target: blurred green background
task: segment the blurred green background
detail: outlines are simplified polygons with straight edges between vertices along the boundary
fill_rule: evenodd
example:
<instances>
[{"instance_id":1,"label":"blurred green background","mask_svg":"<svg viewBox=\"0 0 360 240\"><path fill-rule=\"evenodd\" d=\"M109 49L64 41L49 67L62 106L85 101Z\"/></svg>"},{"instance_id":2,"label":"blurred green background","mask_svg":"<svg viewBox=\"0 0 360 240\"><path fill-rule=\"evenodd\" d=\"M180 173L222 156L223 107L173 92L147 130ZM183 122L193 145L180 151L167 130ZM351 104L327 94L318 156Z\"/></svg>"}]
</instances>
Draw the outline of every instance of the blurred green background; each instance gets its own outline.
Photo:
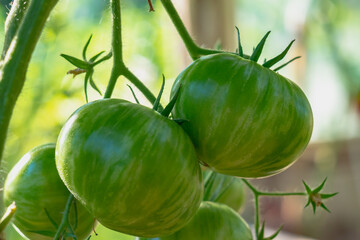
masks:
<instances>
[{"instance_id":1,"label":"blurred green background","mask_svg":"<svg viewBox=\"0 0 360 240\"><path fill-rule=\"evenodd\" d=\"M212 47L218 42L226 50L235 51L236 45L235 25L240 28L244 51L248 54L268 30L272 31L261 57L271 58L281 52L293 38L297 40L286 58L288 60L298 55L303 57L279 72L298 83L308 96L314 112L315 126L311 145L299 161L287 171L272 178L257 181L264 189L303 190L300 181L304 179L314 186L328 175L327 191L340 191L339 196L329 203L332 214L321 212L315 216L310 211L302 209L306 199L291 198L282 200L264 200L263 205L264 217L272 228L284 223L285 230L309 237L300 239L360 239L360 152L359 148L360 126L360 53L360 0L231 0L227 1L173 0L195 40L201 45ZM94 34L89 49L90 56L103 50L109 51L111 39L111 18L108 0L60 0L48 22L31 61L25 85L14 111L1 168L2 183L13 165L28 151L35 146L49 142L55 142L61 127L73 111L85 103L83 91L83 74L74 78L66 73L74 68L61 57L61 53L80 57L82 48L89 36ZM181 40L158 0L154 2L156 11L149 14L146 0L123 0L123 24L124 60L132 71L156 94L160 87L161 74L165 74L167 81L162 102L166 105L173 80L190 61ZM99 65L95 72L94 79L102 91L105 91L112 64L111 60ZM125 79L119 79L113 96L133 100ZM132 239L99 227L99 236L91 239ZM4 21L10 6L9 1L1 0L0 17L1 21L0 40L4 38ZM243 215L248 221L252 221L251 200ZM21 239L9 227L7 236L11 240ZM136 94L142 104L149 105L146 99L136 89ZM90 100L102 98L90 88Z\"/></svg>"}]
</instances>

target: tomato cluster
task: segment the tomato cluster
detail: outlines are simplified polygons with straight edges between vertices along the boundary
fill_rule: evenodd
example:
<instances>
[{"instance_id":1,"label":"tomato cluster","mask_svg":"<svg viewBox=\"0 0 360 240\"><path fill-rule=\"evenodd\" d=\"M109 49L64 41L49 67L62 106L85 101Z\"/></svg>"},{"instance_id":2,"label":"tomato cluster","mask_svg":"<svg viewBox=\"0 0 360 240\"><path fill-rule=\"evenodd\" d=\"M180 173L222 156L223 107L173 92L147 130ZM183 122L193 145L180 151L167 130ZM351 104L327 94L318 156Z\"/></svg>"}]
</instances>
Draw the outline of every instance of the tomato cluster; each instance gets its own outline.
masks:
<instances>
[{"instance_id":1,"label":"tomato cluster","mask_svg":"<svg viewBox=\"0 0 360 240\"><path fill-rule=\"evenodd\" d=\"M178 76L172 89L172 99L177 100L172 111L172 119L165 114L160 114L158 104L152 109L120 99L103 99L86 104L73 113L63 127L56 145L50 145L34 149L21 160L9 174L5 187L6 204L16 200L19 209L13 222L19 230L31 239L50 239L46 236L56 230L51 222L59 223L69 191L77 198L79 225L75 231L80 240L88 234L93 218L112 230L141 237L168 239L252 239L249 227L235 211L239 211L243 201L244 191L241 180L232 176L256 178L269 176L281 172L292 164L304 150L311 136L313 122L311 109L305 94L294 83L273 71L252 61L233 54L224 53L206 56L195 61ZM205 193L200 163L215 172L205 175ZM49 211L48 216L43 209Z\"/></svg>"}]
</instances>

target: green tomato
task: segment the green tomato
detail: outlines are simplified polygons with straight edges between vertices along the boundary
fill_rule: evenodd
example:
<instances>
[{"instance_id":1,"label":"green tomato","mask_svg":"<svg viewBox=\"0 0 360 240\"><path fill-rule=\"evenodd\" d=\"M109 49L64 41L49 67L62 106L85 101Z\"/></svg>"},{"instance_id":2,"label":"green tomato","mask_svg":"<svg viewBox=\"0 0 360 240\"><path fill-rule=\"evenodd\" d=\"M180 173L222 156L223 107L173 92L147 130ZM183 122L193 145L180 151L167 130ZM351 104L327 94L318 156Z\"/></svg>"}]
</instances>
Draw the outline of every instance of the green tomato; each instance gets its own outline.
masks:
<instances>
[{"instance_id":1,"label":"green tomato","mask_svg":"<svg viewBox=\"0 0 360 240\"><path fill-rule=\"evenodd\" d=\"M203 175L205 180L205 189L204 194L203 201L210 201L224 204L230 207L237 212L241 211L241 210L245 203L246 197L246 191L245 186L243 182L240 178L235 177L221 174L211 171L204 171Z\"/></svg>"},{"instance_id":2,"label":"green tomato","mask_svg":"<svg viewBox=\"0 0 360 240\"><path fill-rule=\"evenodd\" d=\"M226 205L212 202L202 202L202 203L196 214L186 226L177 232L169 236L158 238L160 240L253 240L251 231L247 223L243 220L241 216L232 209ZM147 239L140 238L140 240L145 240Z\"/></svg>"},{"instance_id":3,"label":"green tomato","mask_svg":"<svg viewBox=\"0 0 360 240\"><path fill-rule=\"evenodd\" d=\"M184 70L177 78L172 89L173 96L181 84L181 91L172 113L174 118L187 120L182 126L194 143L199 159L215 171L229 175L252 178L269 176L281 172L291 165L302 153L306 147L311 137L313 125L313 119L311 107L305 95L297 85L279 74L252 61L244 59L236 55L223 53L206 56L195 61Z\"/></svg>"},{"instance_id":4,"label":"green tomato","mask_svg":"<svg viewBox=\"0 0 360 240\"><path fill-rule=\"evenodd\" d=\"M67 187L73 194L96 218L101 224L110 229L132 235L144 237L154 237L170 234L182 228L196 212L202 199L203 189L201 170L197 160L194 147L190 139L179 125L155 111L144 106L117 99L104 99L87 104L80 108L68 119L59 136L56 151L56 165L62 179Z\"/></svg>"},{"instance_id":5,"label":"green tomato","mask_svg":"<svg viewBox=\"0 0 360 240\"><path fill-rule=\"evenodd\" d=\"M33 240L52 240L57 230L51 219L58 225L60 225L66 205L70 193L61 180L58 174L55 164L55 144L48 144L34 148L22 157L20 161L12 168L6 179L4 189L4 202L6 206L15 201L17 209L13 219L14 226L21 235ZM72 204L69 216L70 223L78 239L84 239L90 234L93 225L94 219L82 205L76 202L76 208ZM75 217L75 208L77 212Z\"/></svg>"}]
</instances>

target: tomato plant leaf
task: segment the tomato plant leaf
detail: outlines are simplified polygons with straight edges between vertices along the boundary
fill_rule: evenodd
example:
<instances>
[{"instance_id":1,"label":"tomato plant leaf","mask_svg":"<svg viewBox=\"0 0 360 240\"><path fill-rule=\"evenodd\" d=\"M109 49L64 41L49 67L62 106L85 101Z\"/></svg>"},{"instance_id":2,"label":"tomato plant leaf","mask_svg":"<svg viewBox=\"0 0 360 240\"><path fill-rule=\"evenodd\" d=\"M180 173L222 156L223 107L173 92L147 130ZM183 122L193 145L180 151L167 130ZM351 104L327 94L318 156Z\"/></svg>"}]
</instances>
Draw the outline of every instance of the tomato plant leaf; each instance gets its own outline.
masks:
<instances>
[{"instance_id":1,"label":"tomato plant leaf","mask_svg":"<svg viewBox=\"0 0 360 240\"><path fill-rule=\"evenodd\" d=\"M82 69L87 69L89 68L89 64L86 62L77 58L64 54L59 55L61 56L67 60L69 62L75 66Z\"/></svg>"},{"instance_id":2,"label":"tomato plant leaf","mask_svg":"<svg viewBox=\"0 0 360 240\"><path fill-rule=\"evenodd\" d=\"M277 56L273 58L268 61L266 61L263 65L264 67L269 68L271 67L280 61L285 57L295 40L291 41L290 43L284 51Z\"/></svg>"},{"instance_id":3,"label":"tomato plant leaf","mask_svg":"<svg viewBox=\"0 0 360 240\"><path fill-rule=\"evenodd\" d=\"M86 54L87 50L93 36L93 34L91 34L85 45L83 49L82 54L84 61L87 61Z\"/></svg>"},{"instance_id":4,"label":"tomato plant leaf","mask_svg":"<svg viewBox=\"0 0 360 240\"><path fill-rule=\"evenodd\" d=\"M257 46L253 52L250 58L250 60L257 62L261 54L267 38L269 35L271 31L268 31Z\"/></svg>"},{"instance_id":5,"label":"tomato plant leaf","mask_svg":"<svg viewBox=\"0 0 360 240\"><path fill-rule=\"evenodd\" d=\"M157 97L153 105L153 109L156 111L158 110L160 102L160 100L162 96L165 84L165 77L163 74L163 79L161 88Z\"/></svg>"}]
</instances>

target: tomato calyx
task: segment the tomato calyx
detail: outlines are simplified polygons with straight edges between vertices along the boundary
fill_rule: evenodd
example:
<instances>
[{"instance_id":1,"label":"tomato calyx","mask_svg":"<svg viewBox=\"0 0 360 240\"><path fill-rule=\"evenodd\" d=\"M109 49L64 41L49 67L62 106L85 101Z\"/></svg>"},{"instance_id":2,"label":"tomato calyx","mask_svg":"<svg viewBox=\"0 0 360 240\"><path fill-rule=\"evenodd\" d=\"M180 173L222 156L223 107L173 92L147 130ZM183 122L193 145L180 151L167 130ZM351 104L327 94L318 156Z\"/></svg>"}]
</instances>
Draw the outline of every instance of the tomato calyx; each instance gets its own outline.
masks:
<instances>
[{"instance_id":1,"label":"tomato calyx","mask_svg":"<svg viewBox=\"0 0 360 240\"><path fill-rule=\"evenodd\" d=\"M73 78L80 74L85 73L84 84L84 90L86 101L88 103L88 99L87 88L89 82L90 86L101 95L103 95L102 94L100 90L97 86L93 79L94 69L96 65L100 64L100 63L109 59L113 56L111 51L105 56L98 60L97 59L106 51L102 51L96 54L88 60L86 54L87 56L87 50L90 43L93 35L91 34L84 47L82 52L82 56L83 60L77 58L69 55L63 54L60 55L72 64L78 68L71 70L66 73L69 74L73 74Z\"/></svg>"},{"instance_id":2,"label":"tomato calyx","mask_svg":"<svg viewBox=\"0 0 360 240\"><path fill-rule=\"evenodd\" d=\"M179 86L174 95L171 99L167 106L162 110L159 108L160 104L160 102L163 92L165 84L165 77L163 73L163 78L161 88L157 97L153 105L153 110L154 110L158 112L165 117L169 117L169 116L171 112L174 107L179 95L181 88L181 83ZM185 122L189 121L188 120L182 119L174 119L175 122L181 125L182 124ZM134 97L136 98L135 94Z\"/></svg>"},{"instance_id":3,"label":"tomato calyx","mask_svg":"<svg viewBox=\"0 0 360 240\"><path fill-rule=\"evenodd\" d=\"M312 190L311 189L305 182L306 181L303 181L308 197L308 201L305 206L306 207L310 205L311 204L314 214L316 213L316 208L319 207L323 208L326 211L330 213L330 210L324 205L323 201L324 199L328 199L338 194L338 192L329 194L320 193L320 192L323 188L327 180L327 178L325 178L323 182L316 188Z\"/></svg>"},{"instance_id":4,"label":"tomato calyx","mask_svg":"<svg viewBox=\"0 0 360 240\"><path fill-rule=\"evenodd\" d=\"M286 55L290 49L295 40L292 40L289 44L285 49L285 50L275 57L269 60L265 59L263 64L262 65L263 67L268 68L272 67L274 65L282 60ZM268 31L258 44L254 49L252 54L249 59L251 61L258 62L259 59L263 50L265 43L271 31ZM245 56L243 52L243 50L240 39L240 32L238 27L235 27L237 32L238 40L238 47L235 53L241 57L245 58ZM293 58L287 62L278 67L272 70L276 72L295 60L300 58L300 56L298 56Z\"/></svg>"}]
</instances>

